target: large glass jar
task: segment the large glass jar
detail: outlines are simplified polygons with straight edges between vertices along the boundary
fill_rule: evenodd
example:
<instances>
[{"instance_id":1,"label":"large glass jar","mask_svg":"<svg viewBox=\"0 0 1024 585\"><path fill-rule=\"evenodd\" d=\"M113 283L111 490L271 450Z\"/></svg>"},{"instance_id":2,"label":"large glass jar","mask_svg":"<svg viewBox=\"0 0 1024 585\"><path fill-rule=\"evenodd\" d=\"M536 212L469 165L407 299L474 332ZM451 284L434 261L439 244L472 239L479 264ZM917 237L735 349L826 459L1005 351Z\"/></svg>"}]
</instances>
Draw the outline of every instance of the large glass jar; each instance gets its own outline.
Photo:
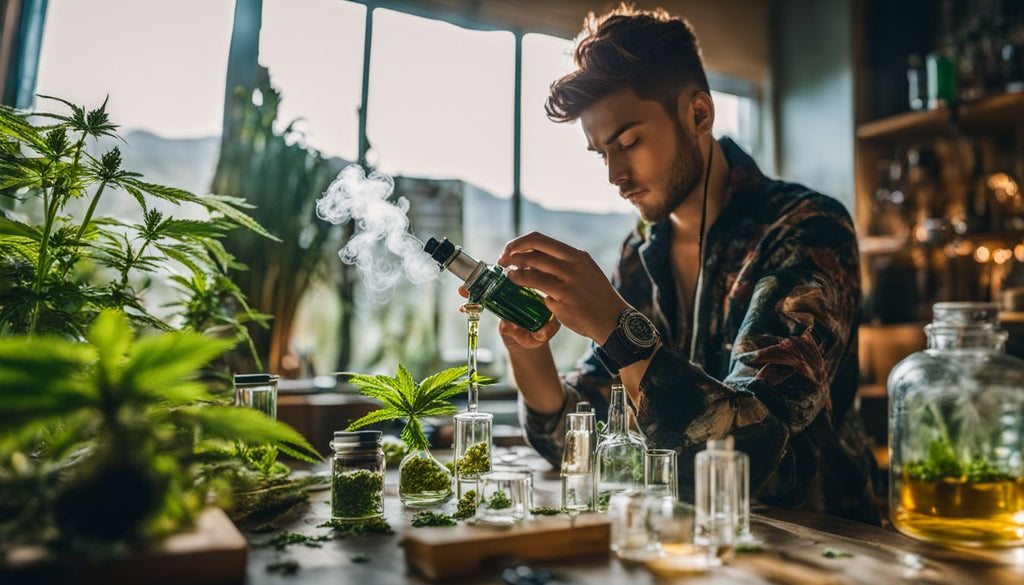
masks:
<instances>
[{"instance_id":1,"label":"large glass jar","mask_svg":"<svg viewBox=\"0 0 1024 585\"><path fill-rule=\"evenodd\" d=\"M625 387L621 384L613 384L610 391L608 422L596 448L596 509L602 512L607 510L610 497L618 492L634 489L644 489L644 460L646 449L644 442L638 437L629 432Z\"/></svg>"},{"instance_id":2,"label":"large glass jar","mask_svg":"<svg viewBox=\"0 0 1024 585\"><path fill-rule=\"evenodd\" d=\"M974 547L1014 547L1024 545L1024 463L1021 456L1024 439L1024 361L1003 354L1006 333L998 329L998 305L985 303L938 303L933 308L933 322L925 327L929 347L904 359L892 371L887 382L890 401L890 512L894 525L909 536L944 544Z\"/></svg>"},{"instance_id":3,"label":"large glass jar","mask_svg":"<svg viewBox=\"0 0 1024 585\"><path fill-rule=\"evenodd\" d=\"M331 499L332 518L336 520L358 520L383 516L383 508L385 465L385 458L381 444L383 434L379 431L363 431L349 432L339 431L335 433L330 445L333 452L331 459L332 480Z\"/></svg>"}]
</instances>

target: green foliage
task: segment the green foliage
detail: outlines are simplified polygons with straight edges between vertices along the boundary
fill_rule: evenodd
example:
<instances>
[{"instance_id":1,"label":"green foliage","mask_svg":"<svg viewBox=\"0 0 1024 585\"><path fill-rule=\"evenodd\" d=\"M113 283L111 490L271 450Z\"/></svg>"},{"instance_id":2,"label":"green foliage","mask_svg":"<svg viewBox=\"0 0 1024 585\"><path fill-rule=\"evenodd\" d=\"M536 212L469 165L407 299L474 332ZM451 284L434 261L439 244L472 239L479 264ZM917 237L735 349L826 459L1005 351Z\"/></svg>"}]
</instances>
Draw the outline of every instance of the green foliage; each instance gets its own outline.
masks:
<instances>
[{"instance_id":1,"label":"green foliage","mask_svg":"<svg viewBox=\"0 0 1024 585\"><path fill-rule=\"evenodd\" d=\"M299 562L290 559L281 561L269 563L265 566L268 573L278 573L284 575L294 575L299 571L300 567Z\"/></svg>"},{"instance_id":2,"label":"green foliage","mask_svg":"<svg viewBox=\"0 0 1024 585\"><path fill-rule=\"evenodd\" d=\"M283 532L278 534L266 541L252 544L252 548L273 548L277 550L283 550L288 546L298 544L313 548L321 548L321 543L332 539L332 535L324 535L313 537L298 533L288 532Z\"/></svg>"},{"instance_id":3,"label":"green foliage","mask_svg":"<svg viewBox=\"0 0 1024 585\"><path fill-rule=\"evenodd\" d=\"M444 514L427 511L415 514L411 520L412 527L449 527L457 525L455 519L451 516Z\"/></svg>"},{"instance_id":4,"label":"green foliage","mask_svg":"<svg viewBox=\"0 0 1024 585\"><path fill-rule=\"evenodd\" d=\"M422 429L421 419L432 416L454 414L458 410L448 399L468 390L467 366L451 368L432 375L417 384L406 367L400 363L395 377L380 375L354 375L349 381L359 389L360 394L379 400L386 406L363 417L349 425L348 430L354 430L375 423L406 417L407 421L400 437L410 450L428 450L429 445ZM478 384L485 385L493 383L489 378L477 377Z\"/></svg>"},{"instance_id":5,"label":"green foliage","mask_svg":"<svg viewBox=\"0 0 1024 585\"><path fill-rule=\"evenodd\" d=\"M473 490L467 490L458 501L456 513L452 517L462 520L467 519L475 515L478 503L477 502L477 493Z\"/></svg>"},{"instance_id":6,"label":"green foliage","mask_svg":"<svg viewBox=\"0 0 1024 585\"><path fill-rule=\"evenodd\" d=\"M354 471L334 473L332 483L331 501L332 505L332 515L337 518L362 518L379 514L382 509L382 502L384 483L383 475L366 469Z\"/></svg>"},{"instance_id":7,"label":"green foliage","mask_svg":"<svg viewBox=\"0 0 1024 585\"><path fill-rule=\"evenodd\" d=\"M34 485L38 489L24 491L17 507L32 513L32 518L15 513L0 517L0 541L13 542L75 536L108 540L160 536L189 523L206 501L207 491L225 491L227 487L205 466L223 453L225 441L269 445L313 459L319 455L294 429L252 410L218 405L193 374L228 348L233 342L212 339L187 330L136 339L125 315L115 310L102 311L85 333L87 343L46 336L0 338L0 426L6 433L0 440L0 486ZM262 455L258 464L269 466L270 456ZM241 459L231 452L226 457L237 464ZM34 530L26 529L25 522L37 525Z\"/></svg>"},{"instance_id":8,"label":"green foliage","mask_svg":"<svg viewBox=\"0 0 1024 585\"><path fill-rule=\"evenodd\" d=\"M388 535L393 534L392 528L384 518L380 517L376 517L367 520L357 521L330 520L317 526L321 528L332 528L336 536L354 535L358 536L374 534L379 534Z\"/></svg>"},{"instance_id":9,"label":"green foliage","mask_svg":"<svg viewBox=\"0 0 1024 585\"><path fill-rule=\"evenodd\" d=\"M106 102L93 111L58 98L43 97L66 105L71 114L38 112L31 115L0 106L0 193L14 197L16 212L25 217L40 209L40 226L0 213L0 334L49 333L80 340L102 309L123 309L135 326L171 330L169 323L151 313L142 300L156 277L183 269L191 275L175 277L180 295L172 305L180 309L169 319L181 319L191 331L212 331L249 343L245 322L265 324L268 316L251 310L240 290L227 278L228 270L241 267L220 243L220 239L237 228L266 239L276 239L242 210L247 207L241 200L216 196L198 196L182 190L144 182L139 174L122 168L121 154L117 146L95 158L86 149L100 137L117 137L105 110ZM97 214L99 201L120 195L140 208L143 220L135 224ZM177 219L153 206L155 201L205 210L207 220ZM79 218L70 215L80 199L89 201Z\"/></svg>"},{"instance_id":10,"label":"green foliage","mask_svg":"<svg viewBox=\"0 0 1024 585\"><path fill-rule=\"evenodd\" d=\"M512 506L512 502L508 495L501 491L496 491L492 494L491 498L486 501L485 506L488 509L506 509Z\"/></svg>"},{"instance_id":11,"label":"green foliage","mask_svg":"<svg viewBox=\"0 0 1024 585\"><path fill-rule=\"evenodd\" d=\"M480 442L469 447L458 461L456 468L461 476L475 476L490 471L491 467L491 463L488 450L488 444L485 442Z\"/></svg>"},{"instance_id":12,"label":"green foliage","mask_svg":"<svg viewBox=\"0 0 1024 585\"><path fill-rule=\"evenodd\" d=\"M530 510L530 514L537 516L553 516L558 515L563 513L562 509L557 508L545 507L537 507Z\"/></svg>"},{"instance_id":13,"label":"green foliage","mask_svg":"<svg viewBox=\"0 0 1024 585\"><path fill-rule=\"evenodd\" d=\"M974 483L1013 480L1012 475L1001 470L990 462L977 458L969 461L963 462L958 458L948 438L943 436L932 441L929 446L928 459L912 461L905 464L905 473L909 479L932 482L939 481L945 478L952 479L964 479Z\"/></svg>"},{"instance_id":14,"label":"green foliage","mask_svg":"<svg viewBox=\"0 0 1024 585\"><path fill-rule=\"evenodd\" d=\"M450 491L451 483L451 477L440 463L428 456L411 458L405 462L400 471L400 492L406 494L417 494Z\"/></svg>"},{"instance_id":15,"label":"green foliage","mask_svg":"<svg viewBox=\"0 0 1024 585\"><path fill-rule=\"evenodd\" d=\"M382 449L385 455L386 464L390 466L396 466L400 465L405 456L409 454L409 449L404 442L397 438L389 435L385 435L382 440Z\"/></svg>"}]
</instances>

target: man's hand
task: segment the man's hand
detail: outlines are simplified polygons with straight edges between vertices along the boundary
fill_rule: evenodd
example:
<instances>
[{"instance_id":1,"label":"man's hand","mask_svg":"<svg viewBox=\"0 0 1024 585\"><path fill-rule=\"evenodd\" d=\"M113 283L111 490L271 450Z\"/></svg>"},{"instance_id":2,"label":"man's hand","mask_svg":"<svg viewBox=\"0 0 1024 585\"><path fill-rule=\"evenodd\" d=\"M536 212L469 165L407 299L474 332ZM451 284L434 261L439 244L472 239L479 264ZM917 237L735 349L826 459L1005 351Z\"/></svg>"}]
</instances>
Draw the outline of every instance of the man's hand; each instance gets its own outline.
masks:
<instances>
[{"instance_id":1,"label":"man's hand","mask_svg":"<svg viewBox=\"0 0 1024 585\"><path fill-rule=\"evenodd\" d=\"M616 291L600 268L589 254L540 233L534 232L513 240L507 244L497 263L507 268L506 273L515 284L534 288L547 295L546 304L558 320L570 329L599 343L604 343L617 325L618 315L629 306ZM502 336L508 330L512 339L525 348L531 341L502 324ZM537 333L548 331L550 323Z\"/></svg>"},{"instance_id":2,"label":"man's hand","mask_svg":"<svg viewBox=\"0 0 1024 585\"><path fill-rule=\"evenodd\" d=\"M499 332L504 344L509 351L513 351L517 349L534 349L544 346L557 332L562 327L557 318L553 318L540 329L534 332L504 320L499 320ZM468 298L469 294L466 288L460 285L459 292L464 298Z\"/></svg>"}]
</instances>

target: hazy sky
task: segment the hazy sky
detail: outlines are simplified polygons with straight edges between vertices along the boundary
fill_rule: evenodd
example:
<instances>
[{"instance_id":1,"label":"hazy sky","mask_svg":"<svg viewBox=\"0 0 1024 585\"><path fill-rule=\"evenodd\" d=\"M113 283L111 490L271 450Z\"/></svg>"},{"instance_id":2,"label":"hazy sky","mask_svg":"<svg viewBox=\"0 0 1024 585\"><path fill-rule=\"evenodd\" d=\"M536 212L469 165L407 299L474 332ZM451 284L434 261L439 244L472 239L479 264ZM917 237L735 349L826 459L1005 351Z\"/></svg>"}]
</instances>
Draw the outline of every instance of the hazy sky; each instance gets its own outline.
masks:
<instances>
[{"instance_id":1,"label":"hazy sky","mask_svg":"<svg viewBox=\"0 0 1024 585\"><path fill-rule=\"evenodd\" d=\"M375 12L368 114L368 136L372 147L370 161L386 173L425 177L464 179L502 198L512 195L514 44L512 33L463 29L447 23L380 9ZM140 128L171 138L220 135L225 77L234 6L232 0L50 0L40 62L38 93L57 95L94 108L109 94L111 119L125 130ZM260 59L283 98L280 114L282 125L299 117L304 142L330 155L356 159L365 6L340 0L265 0ZM551 82L570 69L571 41L533 34L524 37L522 188L525 196L550 208L583 209L594 212L631 210L607 182L605 166L595 154L587 152L579 124L555 124L545 118L542 107Z\"/></svg>"}]
</instances>

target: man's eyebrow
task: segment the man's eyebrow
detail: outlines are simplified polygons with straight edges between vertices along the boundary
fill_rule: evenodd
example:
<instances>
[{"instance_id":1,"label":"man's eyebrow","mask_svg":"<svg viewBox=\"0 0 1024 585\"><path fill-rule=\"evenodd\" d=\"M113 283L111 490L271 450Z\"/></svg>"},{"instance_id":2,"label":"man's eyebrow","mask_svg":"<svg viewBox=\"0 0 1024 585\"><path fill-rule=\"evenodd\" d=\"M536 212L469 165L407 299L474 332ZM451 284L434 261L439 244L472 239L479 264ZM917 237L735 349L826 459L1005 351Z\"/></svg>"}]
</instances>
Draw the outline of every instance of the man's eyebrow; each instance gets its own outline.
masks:
<instances>
[{"instance_id":1,"label":"man's eyebrow","mask_svg":"<svg viewBox=\"0 0 1024 585\"><path fill-rule=\"evenodd\" d=\"M605 140L604 145L606 146L612 143L623 133L635 126L639 125L641 121L631 121L623 124L619 127ZM587 149L589 151L598 152L598 150L591 145L589 143Z\"/></svg>"}]
</instances>

